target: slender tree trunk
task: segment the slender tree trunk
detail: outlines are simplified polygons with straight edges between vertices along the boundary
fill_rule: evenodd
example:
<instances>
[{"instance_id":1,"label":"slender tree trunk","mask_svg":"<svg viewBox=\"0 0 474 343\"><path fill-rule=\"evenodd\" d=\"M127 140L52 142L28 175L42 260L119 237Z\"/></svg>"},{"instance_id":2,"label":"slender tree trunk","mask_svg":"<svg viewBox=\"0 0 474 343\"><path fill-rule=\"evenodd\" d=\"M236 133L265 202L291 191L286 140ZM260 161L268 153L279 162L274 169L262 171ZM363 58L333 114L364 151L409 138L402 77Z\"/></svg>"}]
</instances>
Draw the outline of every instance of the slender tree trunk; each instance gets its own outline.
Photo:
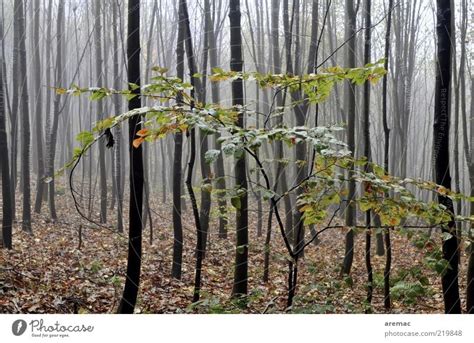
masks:
<instances>
[{"instance_id":1,"label":"slender tree trunk","mask_svg":"<svg viewBox=\"0 0 474 343\"><path fill-rule=\"evenodd\" d=\"M201 189L201 206L199 215L201 223L201 227L203 238L203 244L202 249L205 254L207 244L207 240L209 233L209 226L211 203L211 193L208 186L211 186L211 169L209 164L205 160L205 154L209 149L209 141L207 133L200 129L200 163L203 187ZM207 79L206 77L208 65L209 43L210 34L213 29L210 21L205 20L204 27L204 33L202 69L203 78L201 84L201 89L199 93L200 97L199 102L206 104L206 85ZM205 0L204 5L204 16L206 16L206 12L211 12L209 0Z\"/></svg>"},{"instance_id":2,"label":"slender tree trunk","mask_svg":"<svg viewBox=\"0 0 474 343\"><path fill-rule=\"evenodd\" d=\"M115 130L115 142L114 146L115 160L115 171L114 180L117 196L117 231L121 233L123 230L123 189L121 180L122 178L122 160L121 156L122 142L122 133L119 125ZM115 89L120 89L119 61L118 36L117 9L117 5L116 1L112 1L112 15L113 37L113 64L114 86ZM116 114L121 113L121 100L118 95L113 99L114 109Z\"/></svg>"},{"instance_id":3,"label":"slender tree trunk","mask_svg":"<svg viewBox=\"0 0 474 343\"><path fill-rule=\"evenodd\" d=\"M193 302L198 301L200 297L202 264L204 256L204 238L207 233L202 228L197 202L192 185L192 180L196 155L196 133L195 128L191 128L189 135L190 149L186 183L187 188L190 198L196 229L197 238L196 243L196 257ZM187 58L190 78L193 88L191 91L191 99L202 99L200 80L193 76L196 74L197 70L193 49L187 5L185 0L180 0L180 22L183 26L185 30L185 47ZM193 108L195 103L191 103L191 111Z\"/></svg>"},{"instance_id":4,"label":"slender tree trunk","mask_svg":"<svg viewBox=\"0 0 474 343\"><path fill-rule=\"evenodd\" d=\"M23 202L22 215L22 229L27 232L32 233L31 222L31 206L30 183L30 132L29 109L28 86L27 68L26 49L25 45L26 37L24 8L23 5L23 0L15 0L15 11L18 11L18 18L14 25L18 25L18 32L20 39L18 43L19 67L19 72L21 83L21 88L19 110L21 117L22 142L21 165Z\"/></svg>"},{"instance_id":5,"label":"slender tree trunk","mask_svg":"<svg viewBox=\"0 0 474 343\"><path fill-rule=\"evenodd\" d=\"M129 228L128 259L125 285L121 301L118 309L118 313L133 313L137 298L140 280L142 249L142 222L143 188L144 179L142 149L141 145L135 149L133 146L133 140L137 137L136 134L141 128L141 118L137 116L129 118L130 189ZM128 7L127 61L128 73L128 82L140 86L140 0L129 0ZM138 96L130 100L128 106L130 111L141 107L141 98ZM131 93L139 94L139 89L130 89Z\"/></svg>"},{"instance_id":6,"label":"slender tree trunk","mask_svg":"<svg viewBox=\"0 0 474 343\"><path fill-rule=\"evenodd\" d=\"M390 233L390 228L384 228L384 238L386 254L386 261L384 269L384 306L387 311L391 308L390 285L390 275L392 255ZM388 79L386 74L383 78L382 101L382 116L384 136L384 156L383 160L385 173L388 173L389 169L389 154L390 134L390 130L388 126L387 111L387 87ZM388 9L387 27L385 36L384 69L388 70L390 50L390 41L391 25L393 4L393 0L389 0Z\"/></svg>"},{"instance_id":7,"label":"slender tree trunk","mask_svg":"<svg viewBox=\"0 0 474 343\"><path fill-rule=\"evenodd\" d=\"M240 201L240 205L236 210L236 246L235 259L234 280L232 292L234 296L247 294L248 276L248 192L246 173L246 161L244 155L237 159L235 166L236 183L236 187ZM242 71L243 64L242 53L241 19L240 4L240 0L229 0L230 39L231 56L230 67L231 71ZM244 106L243 82L241 79L237 79L232 82L232 102L233 106L240 107ZM244 114L240 108L237 122L237 126L244 127Z\"/></svg>"},{"instance_id":8,"label":"slender tree trunk","mask_svg":"<svg viewBox=\"0 0 474 343\"><path fill-rule=\"evenodd\" d=\"M354 255L354 233L353 229L356 224L356 208L353 199L355 195L355 182L350 180L348 183L348 193L346 213L346 225L348 228L345 239L345 252L342 269L342 274L350 274ZM346 14L345 39L348 40L346 52L346 63L345 67L351 68L355 68L355 43L356 13L354 9L354 0L345 0ZM344 97L347 126L347 140L348 148L354 157L355 151L355 89L352 83L346 82L345 87L345 97ZM353 165L349 167L349 177L352 177Z\"/></svg>"},{"instance_id":9,"label":"slender tree trunk","mask_svg":"<svg viewBox=\"0 0 474 343\"><path fill-rule=\"evenodd\" d=\"M11 150L10 165L11 169L10 176L12 189L11 190L12 216L15 221L16 217L16 197L17 175L18 136L18 124L20 113L19 109L20 91L20 83L24 81L20 77L20 61L19 50L20 52L19 43L20 39L19 26L19 2L16 0L14 3L14 19L13 30L12 77L12 104L11 127ZM3 39L1 44L4 44Z\"/></svg>"},{"instance_id":10,"label":"slender tree trunk","mask_svg":"<svg viewBox=\"0 0 474 343\"><path fill-rule=\"evenodd\" d=\"M44 147L43 132L42 96L41 73L42 67L40 53L40 41L39 37L40 27L40 0L34 0L34 39L33 37L34 44L34 59L33 57L34 71L35 111L36 122L35 124L36 140L37 166L38 170L37 175L37 184L35 205L34 209L36 213L40 213L44 194L45 183L44 182L45 172L43 148Z\"/></svg>"},{"instance_id":11,"label":"slender tree trunk","mask_svg":"<svg viewBox=\"0 0 474 343\"><path fill-rule=\"evenodd\" d=\"M223 239L227 239L227 226L228 222L227 217L227 202L225 196L226 184L224 162L222 154L220 154L216 162L215 167L216 180L215 184L217 192L218 201L217 202L219 213L219 238ZM207 31L209 42L209 63L211 69L219 66L218 61L218 56L216 34L214 28L214 24L210 11L205 11L205 20L207 26L214 29ZM219 93L219 83L211 82L211 99L213 104L219 104L220 100ZM220 151L221 147L219 140L220 134L216 133L213 138L214 148Z\"/></svg>"},{"instance_id":12,"label":"slender tree trunk","mask_svg":"<svg viewBox=\"0 0 474 343\"><path fill-rule=\"evenodd\" d=\"M450 0L437 0L437 23L436 27L437 37L437 61L435 95L434 128L434 158L436 181L439 184L449 189L451 188L451 179L449 165L449 122L450 118L449 99L449 91L451 68L451 23L452 9L450 4ZM445 306L445 313L461 313L458 279L459 244L454 219L454 209L452 200L445 196L438 195L438 199L441 204L445 206L452 215L450 223L446 226L442 226L442 231L452 235L450 239L443 240L443 258L449 262L450 268L448 268L442 277L442 283L443 295Z\"/></svg>"},{"instance_id":13,"label":"slender tree trunk","mask_svg":"<svg viewBox=\"0 0 474 343\"><path fill-rule=\"evenodd\" d=\"M60 107L60 95L54 94L52 123L47 125L47 141L46 145L48 150L48 175L51 179L48 185L49 201L50 212L52 220L56 220L57 218L55 202L55 189L54 170L56 150L56 145L59 121ZM64 3L60 2L58 6L57 32L56 37L57 42L56 49L55 83L58 88L61 85L63 72L62 52L64 20Z\"/></svg>"},{"instance_id":14,"label":"slender tree trunk","mask_svg":"<svg viewBox=\"0 0 474 343\"><path fill-rule=\"evenodd\" d=\"M0 164L2 179L2 234L3 248L12 249L12 234L13 216L11 198L10 194L11 190L8 150L8 145L6 127L6 121L5 100L3 68L0 68L0 154L2 157L0 160ZM0 40L3 42L4 37L3 32L3 16L0 23ZM0 65L3 65L3 56L0 56L1 61Z\"/></svg>"},{"instance_id":15,"label":"slender tree trunk","mask_svg":"<svg viewBox=\"0 0 474 343\"><path fill-rule=\"evenodd\" d=\"M102 52L102 48L101 17L101 0L96 0L94 8L95 24L94 32L95 52L95 62L97 85L99 87L104 87L104 82ZM106 176L105 153L105 144L99 144L99 172L100 194L100 223L106 223L107 219L107 189ZM97 100L97 120L99 121L104 118L104 107L103 100Z\"/></svg>"},{"instance_id":16,"label":"slender tree trunk","mask_svg":"<svg viewBox=\"0 0 474 343\"><path fill-rule=\"evenodd\" d=\"M469 235L471 242L468 252L468 259L466 297L466 309L467 313L474 314L474 243L472 242L474 239L473 229L472 225L469 229ZM474 197L474 126L471 119L470 132L470 152L466 156L468 160L470 188L470 196ZM474 117L474 100L474 75L471 75L471 99L470 118ZM474 217L474 205L471 201L470 211L470 215ZM464 145L466 150L468 150L467 143L467 138L466 136ZM467 127L464 123L465 130L465 134L467 137ZM466 121L466 116L464 115L464 121Z\"/></svg>"},{"instance_id":17,"label":"slender tree trunk","mask_svg":"<svg viewBox=\"0 0 474 343\"><path fill-rule=\"evenodd\" d=\"M373 294L373 272L371 260L371 237L372 233L371 226L371 212L370 210L366 212L366 236L365 259L367 271L367 307L366 312L370 312L370 308ZM364 85L364 107L363 111L364 119L363 117L364 127L364 154L368 162L372 161L371 154L370 129L369 119L370 115L370 82L366 81ZM365 0L365 23L364 54L364 64L370 63L371 55L371 0ZM366 171L370 172L370 169L366 163Z\"/></svg>"},{"instance_id":18,"label":"slender tree trunk","mask_svg":"<svg viewBox=\"0 0 474 343\"><path fill-rule=\"evenodd\" d=\"M173 253L172 278L181 279L182 267L183 243L183 234L181 214L181 210L182 164L182 152L183 136L181 132L177 132L174 136L175 143L174 148L173 177L173 230L174 234ZM180 5L179 12L179 23L177 44L176 51L177 60L176 69L176 76L182 80L184 79L184 45L185 33L186 33L183 21L184 19L184 13L182 13L182 8ZM177 101L180 102L182 98L178 95Z\"/></svg>"}]
</instances>

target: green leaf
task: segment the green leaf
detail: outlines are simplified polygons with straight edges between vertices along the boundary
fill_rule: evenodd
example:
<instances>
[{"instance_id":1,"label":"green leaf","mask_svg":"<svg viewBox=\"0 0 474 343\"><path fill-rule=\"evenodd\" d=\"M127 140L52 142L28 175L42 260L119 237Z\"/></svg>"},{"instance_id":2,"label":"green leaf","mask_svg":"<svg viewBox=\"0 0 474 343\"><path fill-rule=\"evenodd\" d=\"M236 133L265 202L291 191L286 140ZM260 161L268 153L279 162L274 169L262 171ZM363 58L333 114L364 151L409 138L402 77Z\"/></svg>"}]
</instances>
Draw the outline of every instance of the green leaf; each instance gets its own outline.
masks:
<instances>
[{"instance_id":1,"label":"green leaf","mask_svg":"<svg viewBox=\"0 0 474 343\"><path fill-rule=\"evenodd\" d=\"M97 101L103 99L107 95L105 91L106 90L100 89L99 90L93 91L90 97L90 100L95 101Z\"/></svg>"},{"instance_id":2,"label":"green leaf","mask_svg":"<svg viewBox=\"0 0 474 343\"><path fill-rule=\"evenodd\" d=\"M77 133L76 139L81 145L82 146L86 146L91 143L92 143L94 139L94 135L89 131L83 131L78 134Z\"/></svg>"},{"instance_id":3,"label":"green leaf","mask_svg":"<svg viewBox=\"0 0 474 343\"><path fill-rule=\"evenodd\" d=\"M448 232L444 232L443 231L442 236L443 241L446 241L454 237L453 236L453 235Z\"/></svg>"},{"instance_id":4,"label":"green leaf","mask_svg":"<svg viewBox=\"0 0 474 343\"><path fill-rule=\"evenodd\" d=\"M262 190L262 193L261 193L264 200L268 200L272 198L274 195L275 197L275 192L274 192L271 190L266 189Z\"/></svg>"},{"instance_id":5,"label":"green leaf","mask_svg":"<svg viewBox=\"0 0 474 343\"><path fill-rule=\"evenodd\" d=\"M235 196L231 198L231 202L232 206L236 208L237 209L241 209L241 200L239 196Z\"/></svg>"},{"instance_id":6,"label":"green leaf","mask_svg":"<svg viewBox=\"0 0 474 343\"><path fill-rule=\"evenodd\" d=\"M132 90L136 90L140 88L141 87L134 83L129 83L129 88Z\"/></svg>"},{"instance_id":7,"label":"green leaf","mask_svg":"<svg viewBox=\"0 0 474 343\"><path fill-rule=\"evenodd\" d=\"M213 188L211 183L209 182L207 182L201 185L201 190L205 192L211 193Z\"/></svg>"},{"instance_id":8,"label":"green leaf","mask_svg":"<svg viewBox=\"0 0 474 343\"><path fill-rule=\"evenodd\" d=\"M152 71L157 72L160 74L165 74L168 70L168 68L160 67L156 66L152 68Z\"/></svg>"},{"instance_id":9,"label":"green leaf","mask_svg":"<svg viewBox=\"0 0 474 343\"><path fill-rule=\"evenodd\" d=\"M247 246L248 245L239 245L241 246L237 246L236 249L237 253L242 254L244 253Z\"/></svg>"},{"instance_id":10,"label":"green leaf","mask_svg":"<svg viewBox=\"0 0 474 343\"><path fill-rule=\"evenodd\" d=\"M205 152L205 162L208 164L210 164L216 161L217 161L218 157L220 153L220 150L212 149L211 149Z\"/></svg>"}]
</instances>

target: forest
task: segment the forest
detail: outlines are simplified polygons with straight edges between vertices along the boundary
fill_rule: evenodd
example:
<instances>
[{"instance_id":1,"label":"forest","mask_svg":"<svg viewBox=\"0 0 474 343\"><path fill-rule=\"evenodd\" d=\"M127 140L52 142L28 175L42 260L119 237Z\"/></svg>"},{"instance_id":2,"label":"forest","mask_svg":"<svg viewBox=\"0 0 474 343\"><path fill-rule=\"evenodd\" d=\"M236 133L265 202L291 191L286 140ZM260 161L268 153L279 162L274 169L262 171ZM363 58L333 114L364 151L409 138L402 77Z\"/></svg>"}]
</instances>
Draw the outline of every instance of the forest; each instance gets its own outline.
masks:
<instances>
[{"instance_id":1,"label":"forest","mask_svg":"<svg viewBox=\"0 0 474 343\"><path fill-rule=\"evenodd\" d=\"M444 313L449 314L474 313L474 143L473 106L474 6L469 0L0 0L0 203L1 207L0 264L0 314L174 313L189 314L229 313L240 314Z\"/></svg>"}]
</instances>

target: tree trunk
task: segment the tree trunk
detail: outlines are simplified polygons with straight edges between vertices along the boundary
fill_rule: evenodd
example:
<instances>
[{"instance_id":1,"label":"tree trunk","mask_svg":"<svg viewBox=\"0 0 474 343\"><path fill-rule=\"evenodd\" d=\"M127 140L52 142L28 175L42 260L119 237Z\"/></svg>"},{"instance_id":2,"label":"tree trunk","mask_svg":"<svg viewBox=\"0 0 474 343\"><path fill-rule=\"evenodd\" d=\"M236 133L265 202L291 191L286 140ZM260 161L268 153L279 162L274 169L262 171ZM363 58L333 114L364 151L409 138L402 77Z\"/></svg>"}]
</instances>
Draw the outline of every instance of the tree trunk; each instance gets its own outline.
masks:
<instances>
[{"instance_id":1,"label":"tree trunk","mask_svg":"<svg viewBox=\"0 0 474 343\"><path fill-rule=\"evenodd\" d=\"M122 136L121 127L117 126L115 130L115 142L114 146L115 160L115 171L114 180L117 197L117 231L121 233L123 232L123 189L121 180L122 178L122 159L121 155L122 143ZM119 61L118 36L117 9L117 5L116 1L112 1L112 15L113 37L113 64L114 86L115 89L120 89ZM121 100L119 96L115 96L113 100L114 108L116 114L121 113Z\"/></svg>"},{"instance_id":2,"label":"tree trunk","mask_svg":"<svg viewBox=\"0 0 474 343\"><path fill-rule=\"evenodd\" d=\"M6 127L6 121L5 100L3 68L0 68L0 154L2 157L0 160L0 164L2 179L2 197L3 201L2 208L2 234L3 248L12 249L12 231L13 219L12 215L11 190L10 175L8 153L8 145ZM0 27L0 39L3 42L4 37L3 32L3 18L1 18ZM3 56L0 56L1 61L0 65L3 65Z\"/></svg>"},{"instance_id":3,"label":"tree trunk","mask_svg":"<svg viewBox=\"0 0 474 343\"><path fill-rule=\"evenodd\" d=\"M371 224L371 212L370 210L366 212L366 236L365 259L367 271L367 307L366 312L369 312L372 300L373 290L373 272L371 260L371 237L372 233ZM363 110L364 136L364 154L368 162L372 161L371 154L370 127L369 121L370 113L370 82L366 81L364 85L364 106ZM365 0L365 23L364 52L364 65L370 63L371 55L371 0ZM366 163L366 172L370 171L369 165Z\"/></svg>"},{"instance_id":4,"label":"tree trunk","mask_svg":"<svg viewBox=\"0 0 474 343\"><path fill-rule=\"evenodd\" d=\"M200 163L203 187L201 189L201 205L199 217L200 217L203 242L202 250L205 254L208 236L211 204L211 193L208 187L204 186L211 186L211 169L209 164L205 160L205 154L209 149L209 144L207 132L200 130ZM204 27L204 33L202 71L203 76L201 84L201 89L198 94L200 95L199 101L204 104L206 103L206 85L207 79L206 77L208 64L209 44L209 40L211 32L213 29L210 21L205 20ZM211 12L209 0L205 0L204 5L204 14L206 17L206 12Z\"/></svg>"},{"instance_id":5,"label":"tree trunk","mask_svg":"<svg viewBox=\"0 0 474 343\"><path fill-rule=\"evenodd\" d=\"M450 0L437 0L437 23L436 27L437 37L437 61L435 95L434 126L434 160L436 180L437 183L449 189L451 188L451 179L449 165L449 122L450 118L449 99L449 91L451 68L451 10ZM459 293L458 274L459 244L453 215L454 211L453 203L451 199L445 196L438 195L438 199L441 204L445 206L452 216L451 220L448 225L442 225L442 232L452 234L451 238L443 240L443 258L449 262L450 268L448 268L442 277L442 285L445 308L445 313L461 313Z\"/></svg>"},{"instance_id":6,"label":"tree trunk","mask_svg":"<svg viewBox=\"0 0 474 343\"><path fill-rule=\"evenodd\" d=\"M174 136L175 143L174 148L173 177L173 230L174 234L173 253L172 278L181 279L182 267L183 243L183 234L181 214L181 210L182 164L182 152L183 136L181 132L177 132ZM184 13L181 12L182 7L180 5L179 14L179 20L180 24L178 30L178 35L176 51L177 60L176 69L176 76L182 80L184 79L184 50L185 28L182 22ZM181 95L178 95L177 100L178 104L182 100Z\"/></svg>"},{"instance_id":7,"label":"tree trunk","mask_svg":"<svg viewBox=\"0 0 474 343\"><path fill-rule=\"evenodd\" d=\"M142 253L142 216L143 194L143 185L144 179L142 149L141 145L135 149L133 146L133 140L137 137L136 134L141 128L141 117L135 116L129 119L130 191L129 220L129 233L128 256L126 279L124 290L118 310L118 313L133 313L136 303L140 280L141 261ZM129 0L128 7L127 61L128 69L128 82L140 86L140 0ZM128 106L130 111L141 107L141 98L138 96L130 100ZM140 89L130 89L131 92L139 95Z\"/></svg>"},{"instance_id":8,"label":"tree trunk","mask_svg":"<svg viewBox=\"0 0 474 343\"><path fill-rule=\"evenodd\" d=\"M236 188L240 201L240 205L236 210L236 246L235 259L234 280L232 292L234 296L247 294L248 278L248 192L246 173L246 165L245 154L236 160L235 168ZM230 40L231 55L230 70L240 72L243 66L242 53L241 19L240 4L240 0L229 0ZM243 83L241 79L232 80L232 105L238 107L239 114L237 122L237 126L244 127L244 114L241 108L244 104Z\"/></svg>"},{"instance_id":9,"label":"tree trunk","mask_svg":"<svg viewBox=\"0 0 474 343\"><path fill-rule=\"evenodd\" d=\"M45 172L43 146L44 146L43 133L42 95L41 72L42 67L40 53L40 41L39 37L40 27L40 0L34 0L34 35L33 39L34 43L34 55L33 59L34 71L35 111L36 121L35 125L36 141L37 169L38 167L37 176L37 184L35 205L34 209L36 213L40 213L44 195L45 181L44 183Z\"/></svg>"},{"instance_id":10,"label":"tree trunk","mask_svg":"<svg viewBox=\"0 0 474 343\"><path fill-rule=\"evenodd\" d=\"M354 233L353 229L356 224L356 208L353 199L355 195L355 181L348 181L348 192L346 214L346 225L348 228L345 239L345 252L342 269L342 274L350 274L354 255ZM351 68L355 68L355 41L356 13L354 9L354 0L346 0L346 12L345 39L348 40L346 52L346 63L345 67ZM348 148L354 157L355 151L355 89L353 84L347 81L345 85L345 95L344 99L347 125L347 140ZM352 164L349 169L349 176L351 179L354 166Z\"/></svg>"},{"instance_id":11,"label":"tree trunk","mask_svg":"<svg viewBox=\"0 0 474 343\"><path fill-rule=\"evenodd\" d=\"M102 46L101 21L100 23L101 15L101 0L96 0L94 8L95 22L94 27L95 59L96 76L97 82L97 87L104 87L103 76ZM105 153L105 144L99 144L99 172L100 194L100 223L106 223L107 207L107 189L106 176ZM104 119L104 111L103 100L99 100L96 102L97 118L98 121Z\"/></svg>"},{"instance_id":12,"label":"tree trunk","mask_svg":"<svg viewBox=\"0 0 474 343\"><path fill-rule=\"evenodd\" d=\"M57 135L58 131L60 108L60 95L55 94L53 104L53 114L51 126L48 124L47 136L48 162L48 175L51 179L48 188L50 213L53 220L57 219L55 203L55 189L54 170L56 150ZM63 71L62 51L64 20L64 3L60 2L58 8L57 32L56 37L57 41L56 54L56 60L55 73L56 71L55 82L56 86L61 86Z\"/></svg>"},{"instance_id":13,"label":"tree trunk","mask_svg":"<svg viewBox=\"0 0 474 343\"><path fill-rule=\"evenodd\" d=\"M384 136L384 156L383 160L385 173L388 173L389 169L389 154L390 134L390 130L388 126L387 111L387 86L388 80L386 74L383 78L382 101L382 116ZM390 280L391 260L392 256L390 234L390 228L384 228L384 238L386 254L386 261L384 269L384 306L386 310L389 310L391 306L390 287ZM390 42L391 24L392 16L391 12L393 8L393 0L389 0L388 9L387 27L385 36L384 69L388 70L389 57L390 53Z\"/></svg>"},{"instance_id":14,"label":"tree trunk","mask_svg":"<svg viewBox=\"0 0 474 343\"><path fill-rule=\"evenodd\" d=\"M31 222L31 207L30 184L30 131L29 108L27 72L26 49L25 45L26 37L24 9L23 4L23 0L15 0L15 12L18 12L17 19L13 25L18 25L18 32L20 39L18 43L19 65L19 72L21 83L22 83L21 87L19 110L21 117L22 140L21 167L23 201L22 222L22 229L28 233L32 233Z\"/></svg>"},{"instance_id":15,"label":"tree trunk","mask_svg":"<svg viewBox=\"0 0 474 343\"><path fill-rule=\"evenodd\" d=\"M226 184L224 162L222 154L219 155L215 165L216 181L216 188L218 200L219 220L219 238L223 239L227 239L227 226L228 222L227 217L227 202L225 196ZM205 11L205 20L207 25L213 29L208 31L209 39L209 59L210 69L214 68L219 66L218 61L218 56L216 35L214 29L214 22L209 11ZM219 83L211 82L211 99L213 104L219 104L220 101L219 96ZM221 145L218 140L221 134L216 133L213 138L214 148L220 151Z\"/></svg>"}]
</instances>

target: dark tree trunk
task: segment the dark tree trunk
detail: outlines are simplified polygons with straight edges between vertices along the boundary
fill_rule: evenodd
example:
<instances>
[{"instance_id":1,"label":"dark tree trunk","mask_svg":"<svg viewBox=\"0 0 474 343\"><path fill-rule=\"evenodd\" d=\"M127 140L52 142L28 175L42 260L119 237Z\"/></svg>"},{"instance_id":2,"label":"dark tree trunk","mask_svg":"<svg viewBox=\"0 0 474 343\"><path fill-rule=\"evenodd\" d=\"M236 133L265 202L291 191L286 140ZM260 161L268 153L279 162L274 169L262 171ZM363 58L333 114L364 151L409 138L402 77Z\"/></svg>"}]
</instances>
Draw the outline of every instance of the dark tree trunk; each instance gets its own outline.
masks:
<instances>
[{"instance_id":1,"label":"dark tree trunk","mask_svg":"<svg viewBox=\"0 0 474 343\"><path fill-rule=\"evenodd\" d=\"M186 181L186 185L190 198L196 229L197 240L196 241L196 255L195 274L193 298L192 302L197 302L200 297L202 264L204 256L205 242L205 237L207 233L202 227L198 206L194 191L192 185L192 181L195 161L196 159L196 132L194 127L189 132L190 151ZM187 5L185 0L180 0L180 10L181 18L180 23L185 27L185 48L187 57L189 73L193 88L191 91L191 98L195 100L195 95L198 99L202 99L201 88L199 79L194 76L197 70L193 49ZM191 103L191 111L193 108L195 103Z\"/></svg>"},{"instance_id":2,"label":"dark tree trunk","mask_svg":"<svg viewBox=\"0 0 474 343\"><path fill-rule=\"evenodd\" d=\"M29 109L27 66L25 40L26 42L25 18L24 13L23 0L15 0L15 11L18 11L18 18L14 25L18 25L18 33L20 39L18 43L19 65L19 72L21 83L21 92L20 97L19 112L21 115L22 142L21 149L21 165L22 187L23 198L22 219L22 229L27 232L32 233L31 222L31 207L30 184L30 132Z\"/></svg>"},{"instance_id":3,"label":"dark tree trunk","mask_svg":"<svg viewBox=\"0 0 474 343\"><path fill-rule=\"evenodd\" d=\"M389 228L384 228L384 238L386 254L386 261L384 269L384 306L386 310L389 310L391 306L390 287L390 276L392 253L391 247L390 230ZM384 170L387 174L389 170L389 154L390 130L388 126L387 111L387 86L388 80L386 74L383 78L382 101L382 116L384 136ZM385 60L383 69L388 70L389 57L390 51L390 43L391 21L392 17L391 12L393 8L393 0L389 0L388 9L387 28L385 38L385 50L384 54Z\"/></svg>"},{"instance_id":4,"label":"dark tree trunk","mask_svg":"<svg viewBox=\"0 0 474 343\"><path fill-rule=\"evenodd\" d=\"M345 239L345 252L342 269L342 274L350 274L354 253L354 228L356 220L356 209L353 200L355 193L355 181L348 181L348 201L346 209L346 225L348 228ZM351 68L355 67L355 41L356 13L354 9L354 0L346 0L346 10L345 39L348 40L346 51L346 63L345 67ZM355 89L353 84L347 81L345 85L345 98L344 96L347 127L347 139L348 148L354 157L355 147ZM349 176L352 177L353 164L349 170Z\"/></svg>"},{"instance_id":5,"label":"dark tree trunk","mask_svg":"<svg viewBox=\"0 0 474 343\"><path fill-rule=\"evenodd\" d=\"M143 167L142 146L135 148L133 146L133 140L137 137L136 134L141 128L141 117L135 116L129 119L130 190L129 221L129 233L128 256L126 280L122 298L118 309L118 313L133 313L137 299L140 280L142 249L142 220L143 190L144 176ZM129 0L128 7L127 63L128 67L128 82L140 86L140 0ZM129 111L141 107L141 98L137 96L129 101ZM134 94L139 94L139 89L130 89Z\"/></svg>"},{"instance_id":6,"label":"dark tree trunk","mask_svg":"<svg viewBox=\"0 0 474 343\"><path fill-rule=\"evenodd\" d=\"M3 248L12 249L12 226L13 222L11 197L10 194L11 190L10 175L8 153L8 147L6 127L5 95L4 88L4 81L3 68L0 68L0 154L2 157L0 160L0 164L2 179L2 197L3 201L2 212L2 232ZM4 40L3 31L3 22L0 23L0 40ZM0 57L1 61L0 65L3 65L3 57Z\"/></svg>"},{"instance_id":7,"label":"dark tree trunk","mask_svg":"<svg viewBox=\"0 0 474 343\"><path fill-rule=\"evenodd\" d=\"M241 156L236 162L235 166L236 184L236 188L239 193L240 190L240 205L236 212L236 246L235 259L234 280L232 292L233 295L246 295L248 283L248 200L245 156ZM242 52L241 19L240 4L240 0L229 0L230 39L231 58L230 65L230 70L241 72L243 67ZM232 80L232 105L240 107L244 105L243 82L241 79ZM240 127L244 127L244 114L240 108L237 123Z\"/></svg>"},{"instance_id":8,"label":"dark tree trunk","mask_svg":"<svg viewBox=\"0 0 474 343\"><path fill-rule=\"evenodd\" d=\"M201 227L203 238L203 244L202 249L205 253L207 245L207 240L208 236L211 204L211 193L208 187L202 187L201 192L201 206L199 215L201 223ZM206 77L208 65L209 39L213 28L210 21L205 20L203 51L202 74L204 75L201 81L201 89L199 92L199 102L206 104L206 85L207 79ZM206 163L205 158L205 154L209 149L209 141L207 133L200 129L200 165L203 185L207 186L211 184L211 171L210 164ZM206 13L211 11L209 0L205 0L204 5L204 14L206 17Z\"/></svg>"},{"instance_id":9,"label":"dark tree trunk","mask_svg":"<svg viewBox=\"0 0 474 343\"><path fill-rule=\"evenodd\" d=\"M35 204L34 209L36 213L40 213L44 194L45 184L44 180L45 174L43 146L44 148L43 132L42 96L41 73L42 65L41 63L39 38L40 26L40 0L34 0L34 39L33 37L34 44L34 56L33 60L34 68L34 80L35 102L35 114L36 120L35 127L36 141L37 169L38 167L37 176L37 184Z\"/></svg>"},{"instance_id":10,"label":"dark tree trunk","mask_svg":"<svg viewBox=\"0 0 474 343\"><path fill-rule=\"evenodd\" d=\"M177 132L174 136L175 143L174 148L173 177L173 230L174 234L173 253L172 278L181 279L182 269L183 241L183 234L181 214L181 210L182 164L182 152L183 136L181 132ZM177 58L176 73L177 77L183 80L184 78L184 42L186 30L183 22L184 20L184 13L182 13L182 5L179 8L179 23L176 53ZM179 94L176 101L180 102L182 98Z\"/></svg>"},{"instance_id":11,"label":"dark tree trunk","mask_svg":"<svg viewBox=\"0 0 474 343\"><path fill-rule=\"evenodd\" d=\"M365 259L367 271L367 303L368 307L366 311L369 312L372 300L373 290L373 272L371 260L371 237L372 233L371 226L371 212L370 210L366 212L366 236ZM364 85L364 107L363 111L364 133L364 154L368 162L371 162L370 123L369 125L370 107L370 82L366 81ZM364 42L364 64L369 64L371 57L371 0L365 0L365 28L366 26ZM366 172L370 171L368 165L366 165Z\"/></svg>"},{"instance_id":12,"label":"dark tree trunk","mask_svg":"<svg viewBox=\"0 0 474 343\"><path fill-rule=\"evenodd\" d=\"M441 185L449 189L451 188L451 179L449 165L449 124L450 119L449 96L449 88L451 76L451 20L452 12L450 0L437 0L437 23L436 27L437 37L437 60L435 94L434 127L434 158L436 182ZM458 274L459 246L455 223L453 217L454 209L452 200L448 197L439 195L438 199L441 204L445 206L452 215L450 223L442 226L442 232L451 234L452 237L443 241L443 258L449 262L450 268L448 268L442 277L442 285L445 308L445 313L461 313L458 279Z\"/></svg>"},{"instance_id":13,"label":"dark tree trunk","mask_svg":"<svg viewBox=\"0 0 474 343\"><path fill-rule=\"evenodd\" d=\"M60 95L55 94L53 104L53 116L51 126L48 125L47 136L48 160L48 175L51 179L48 185L49 201L50 213L53 220L57 219L55 200L55 191L54 170L56 150L56 146L60 111ZM57 87L60 87L62 80L63 67L62 54L64 19L64 2L59 2L58 9L57 31L56 38L57 42L56 49L55 83Z\"/></svg>"}]
</instances>

